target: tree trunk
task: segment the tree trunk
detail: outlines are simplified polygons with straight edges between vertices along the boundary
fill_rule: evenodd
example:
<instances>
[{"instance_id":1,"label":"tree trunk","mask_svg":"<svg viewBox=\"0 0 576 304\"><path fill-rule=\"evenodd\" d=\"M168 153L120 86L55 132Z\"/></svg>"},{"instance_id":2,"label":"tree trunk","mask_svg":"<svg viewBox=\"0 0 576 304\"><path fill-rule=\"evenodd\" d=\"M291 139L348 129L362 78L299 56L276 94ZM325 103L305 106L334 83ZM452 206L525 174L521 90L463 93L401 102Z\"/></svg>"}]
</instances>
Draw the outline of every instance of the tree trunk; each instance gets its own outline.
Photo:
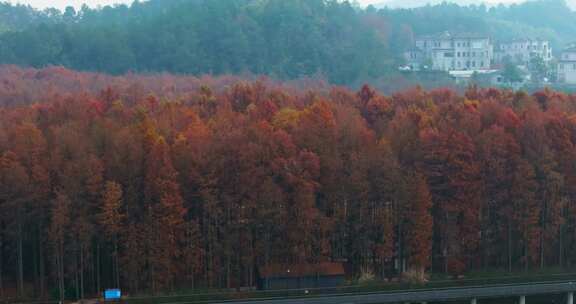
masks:
<instances>
[{"instance_id":1,"label":"tree trunk","mask_svg":"<svg viewBox=\"0 0 576 304\"><path fill-rule=\"evenodd\" d=\"M226 243L226 288L231 288L231 258L232 254L231 251L233 250L230 241L229 241L227 242ZM227 231L231 225L230 226L231 220L231 206L227 204L226 213L226 221L225 225Z\"/></svg>"},{"instance_id":2,"label":"tree trunk","mask_svg":"<svg viewBox=\"0 0 576 304\"><path fill-rule=\"evenodd\" d=\"M512 242L511 223L509 219L507 227L507 232L508 238L507 236L508 242L507 250L508 252L508 270L510 274L512 271Z\"/></svg>"},{"instance_id":3,"label":"tree trunk","mask_svg":"<svg viewBox=\"0 0 576 304\"><path fill-rule=\"evenodd\" d=\"M61 297L62 301L64 301L66 296L65 291L66 286L65 285L65 277L64 262L63 245L62 247L60 259L60 272L61 280L60 278L61 292Z\"/></svg>"},{"instance_id":4,"label":"tree trunk","mask_svg":"<svg viewBox=\"0 0 576 304\"><path fill-rule=\"evenodd\" d=\"M564 224L561 223L559 226L559 266L562 267L564 266ZM564 205L561 210L561 218L566 220L567 217L566 212L566 205Z\"/></svg>"},{"instance_id":5,"label":"tree trunk","mask_svg":"<svg viewBox=\"0 0 576 304\"><path fill-rule=\"evenodd\" d=\"M96 249L96 268L95 273L96 271L96 283L97 293L100 294L101 292L101 278L100 271L101 267L100 262L100 244L101 243L97 242Z\"/></svg>"},{"instance_id":6,"label":"tree trunk","mask_svg":"<svg viewBox=\"0 0 576 304\"><path fill-rule=\"evenodd\" d=\"M96 293L97 295L98 293L98 291L96 287L96 275L94 258L94 254L93 250L90 250L89 268L90 270L91 291ZM93 247L91 247L91 249L95 248L95 246Z\"/></svg>"},{"instance_id":7,"label":"tree trunk","mask_svg":"<svg viewBox=\"0 0 576 304\"><path fill-rule=\"evenodd\" d=\"M81 246L80 255L80 299L84 299L84 246Z\"/></svg>"},{"instance_id":8,"label":"tree trunk","mask_svg":"<svg viewBox=\"0 0 576 304\"><path fill-rule=\"evenodd\" d=\"M563 267L564 262L563 253L564 249L563 238L563 225L560 225L559 232L559 266L562 267Z\"/></svg>"},{"instance_id":9,"label":"tree trunk","mask_svg":"<svg viewBox=\"0 0 576 304\"><path fill-rule=\"evenodd\" d=\"M79 246L75 249L77 250L74 255L74 283L76 299L80 299L80 295L79 276L79 254L81 250L81 246Z\"/></svg>"},{"instance_id":10,"label":"tree trunk","mask_svg":"<svg viewBox=\"0 0 576 304\"><path fill-rule=\"evenodd\" d=\"M65 292L64 287L65 289L64 278L64 270L63 261L64 263L63 254L63 246L64 248L62 241L60 241L58 245L58 250L56 258L57 262L56 261L57 266L58 280L59 294L59 298L60 302L63 302L65 298Z\"/></svg>"},{"instance_id":11,"label":"tree trunk","mask_svg":"<svg viewBox=\"0 0 576 304\"><path fill-rule=\"evenodd\" d=\"M194 284L195 265L194 256L194 249L193 236L192 229L191 225L188 225L187 234L188 234L187 238L189 243L188 244L189 250L190 250L189 254L191 255L191 259L189 267L191 288L193 291L195 287Z\"/></svg>"},{"instance_id":12,"label":"tree trunk","mask_svg":"<svg viewBox=\"0 0 576 304\"><path fill-rule=\"evenodd\" d=\"M157 294L156 279L155 269L153 264L151 264L150 269L150 275L149 275L151 279L152 289L152 294L155 295ZM150 261L150 262L154 263L151 261Z\"/></svg>"},{"instance_id":13,"label":"tree trunk","mask_svg":"<svg viewBox=\"0 0 576 304\"><path fill-rule=\"evenodd\" d=\"M231 287L231 258L230 254L227 254L226 261L226 286L229 290Z\"/></svg>"},{"instance_id":14,"label":"tree trunk","mask_svg":"<svg viewBox=\"0 0 576 304\"><path fill-rule=\"evenodd\" d=\"M528 251L528 240L525 240L524 251L524 255L525 259L524 267L526 272L528 271L529 259L530 259Z\"/></svg>"},{"instance_id":15,"label":"tree trunk","mask_svg":"<svg viewBox=\"0 0 576 304\"><path fill-rule=\"evenodd\" d=\"M544 233L545 229L544 228L540 235L540 269L543 269L544 267Z\"/></svg>"},{"instance_id":16,"label":"tree trunk","mask_svg":"<svg viewBox=\"0 0 576 304\"><path fill-rule=\"evenodd\" d=\"M116 288L121 288L120 283L120 272L119 267L120 269L119 262L119 258L118 245L117 236L114 243L114 260L115 268L114 266L115 276L115 282Z\"/></svg>"},{"instance_id":17,"label":"tree trunk","mask_svg":"<svg viewBox=\"0 0 576 304\"><path fill-rule=\"evenodd\" d=\"M191 290L194 291L195 287L195 278L194 271L192 271L191 276Z\"/></svg>"},{"instance_id":18,"label":"tree trunk","mask_svg":"<svg viewBox=\"0 0 576 304\"><path fill-rule=\"evenodd\" d=\"M45 295L45 267L44 252L44 248L41 235L40 237L39 235L39 263L40 283L40 296L42 299Z\"/></svg>"},{"instance_id":19,"label":"tree trunk","mask_svg":"<svg viewBox=\"0 0 576 304\"><path fill-rule=\"evenodd\" d=\"M33 240L32 246L32 250L33 254L32 255L33 259L32 263L33 277L34 295L37 299L38 298L39 282L39 262L38 252L37 248L38 244L35 239L39 237L39 236L35 234Z\"/></svg>"},{"instance_id":20,"label":"tree trunk","mask_svg":"<svg viewBox=\"0 0 576 304\"><path fill-rule=\"evenodd\" d=\"M0 231L0 298L4 298L3 277L3 238L2 231ZM0 228L1 230L1 226L0 224Z\"/></svg>"},{"instance_id":21,"label":"tree trunk","mask_svg":"<svg viewBox=\"0 0 576 304\"><path fill-rule=\"evenodd\" d=\"M548 195L546 192L544 193L543 204L544 204L542 210L543 210L543 214L541 215L541 219L542 225L540 233L539 255L540 259L540 269L543 269L545 264L544 261L544 241L547 225L549 208ZM544 184L545 189L549 189L548 188L547 182L545 186Z\"/></svg>"},{"instance_id":22,"label":"tree trunk","mask_svg":"<svg viewBox=\"0 0 576 304\"><path fill-rule=\"evenodd\" d=\"M21 207L17 207L17 247L18 279L17 284L18 294L19 298L24 296L24 284L23 261L23 243L22 222Z\"/></svg>"},{"instance_id":23,"label":"tree trunk","mask_svg":"<svg viewBox=\"0 0 576 304\"><path fill-rule=\"evenodd\" d=\"M251 289L254 285L254 266L255 268L254 258L252 258L252 262L250 266L249 273L249 286Z\"/></svg>"}]
</instances>

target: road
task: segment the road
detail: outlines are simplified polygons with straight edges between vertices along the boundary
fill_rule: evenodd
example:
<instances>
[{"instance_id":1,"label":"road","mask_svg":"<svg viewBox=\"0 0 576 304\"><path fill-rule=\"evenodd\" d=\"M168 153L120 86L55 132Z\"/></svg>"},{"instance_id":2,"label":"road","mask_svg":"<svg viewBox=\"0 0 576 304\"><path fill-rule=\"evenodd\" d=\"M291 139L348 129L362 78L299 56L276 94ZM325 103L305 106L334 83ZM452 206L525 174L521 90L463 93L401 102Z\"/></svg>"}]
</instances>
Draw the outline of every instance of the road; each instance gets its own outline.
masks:
<instances>
[{"instance_id":1,"label":"road","mask_svg":"<svg viewBox=\"0 0 576 304\"><path fill-rule=\"evenodd\" d=\"M230 304L255 304L259 303L282 304L367 304L425 302L453 300L459 300L503 297L518 296L525 296L543 294L555 294L572 292L576 292L576 281L572 282L565 282L555 282L501 285L470 287L452 288L416 291L394 292L378 293L378 292L362 294L348 294L303 298L281 299L266 299L220 302Z\"/></svg>"}]
</instances>

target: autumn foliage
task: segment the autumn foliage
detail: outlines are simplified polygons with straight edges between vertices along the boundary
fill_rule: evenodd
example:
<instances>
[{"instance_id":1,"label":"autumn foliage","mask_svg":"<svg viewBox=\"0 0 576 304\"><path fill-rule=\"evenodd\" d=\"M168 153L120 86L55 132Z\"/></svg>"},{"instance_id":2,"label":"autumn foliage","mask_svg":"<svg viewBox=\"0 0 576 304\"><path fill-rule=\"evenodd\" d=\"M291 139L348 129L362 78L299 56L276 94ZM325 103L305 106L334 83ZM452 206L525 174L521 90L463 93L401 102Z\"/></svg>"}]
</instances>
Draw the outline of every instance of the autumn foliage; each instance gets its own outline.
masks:
<instances>
[{"instance_id":1,"label":"autumn foliage","mask_svg":"<svg viewBox=\"0 0 576 304\"><path fill-rule=\"evenodd\" d=\"M524 269L573 264L576 241L576 97L546 90L532 95L518 92L471 88L463 95L447 90L424 91L418 88L385 97L366 86L357 93L342 88L319 85L302 89L299 84L280 84L269 80L247 81L162 75L114 77L74 72L57 68L39 70L2 67L0 77L0 289L16 288L22 296L52 296L82 298L108 287L120 287L129 292L163 292L182 288L255 286L257 266L275 263L311 263L325 261L348 261L356 274L367 270L382 278L397 276L408 270L443 272L458 275L476 269Z\"/></svg>"}]
</instances>

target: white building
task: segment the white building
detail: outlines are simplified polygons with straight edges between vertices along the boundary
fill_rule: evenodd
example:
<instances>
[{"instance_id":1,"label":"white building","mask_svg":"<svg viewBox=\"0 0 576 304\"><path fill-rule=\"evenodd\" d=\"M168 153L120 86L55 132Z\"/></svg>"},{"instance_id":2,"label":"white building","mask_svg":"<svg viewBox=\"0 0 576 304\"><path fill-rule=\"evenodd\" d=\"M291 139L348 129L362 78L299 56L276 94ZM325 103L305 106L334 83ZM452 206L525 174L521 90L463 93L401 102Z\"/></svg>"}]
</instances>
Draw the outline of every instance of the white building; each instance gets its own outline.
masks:
<instances>
[{"instance_id":1,"label":"white building","mask_svg":"<svg viewBox=\"0 0 576 304\"><path fill-rule=\"evenodd\" d=\"M419 71L423 69L428 69L429 67L427 66L426 59L427 59L425 53L421 50L415 47L408 51L404 54L408 69L414 71Z\"/></svg>"},{"instance_id":2,"label":"white building","mask_svg":"<svg viewBox=\"0 0 576 304\"><path fill-rule=\"evenodd\" d=\"M545 62L549 62L553 59L551 46L549 41L538 39L519 39L500 43L499 44L495 52L495 58L498 63L502 63L507 59L514 63L525 65L529 63L533 58L537 57L541 58Z\"/></svg>"},{"instance_id":3,"label":"white building","mask_svg":"<svg viewBox=\"0 0 576 304\"><path fill-rule=\"evenodd\" d=\"M441 34L418 37L415 42L415 49L407 52L405 56L408 64L415 70L421 69L423 64L428 65L428 69L446 71L478 71L490 69L493 57L493 46L488 36L476 34L454 34L447 32Z\"/></svg>"},{"instance_id":4,"label":"white building","mask_svg":"<svg viewBox=\"0 0 576 304\"><path fill-rule=\"evenodd\" d=\"M558 82L566 84L576 84L576 44L562 51L559 61L558 59Z\"/></svg>"},{"instance_id":5,"label":"white building","mask_svg":"<svg viewBox=\"0 0 576 304\"><path fill-rule=\"evenodd\" d=\"M475 77L483 80L487 78L492 79L492 76L497 74L500 71L496 70L481 70L477 71L467 70L455 70L448 73L457 83L462 84L466 84L470 83L473 79Z\"/></svg>"}]
</instances>

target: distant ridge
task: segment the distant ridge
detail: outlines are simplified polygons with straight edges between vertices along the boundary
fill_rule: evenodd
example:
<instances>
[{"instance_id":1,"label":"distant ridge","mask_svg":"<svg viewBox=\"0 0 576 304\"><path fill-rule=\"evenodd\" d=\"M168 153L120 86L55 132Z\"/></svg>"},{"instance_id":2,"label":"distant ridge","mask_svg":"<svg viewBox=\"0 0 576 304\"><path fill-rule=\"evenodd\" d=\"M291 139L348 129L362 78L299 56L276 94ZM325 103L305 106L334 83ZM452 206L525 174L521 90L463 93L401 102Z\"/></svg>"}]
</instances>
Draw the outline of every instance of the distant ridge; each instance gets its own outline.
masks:
<instances>
[{"instance_id":1,"label":"distant ridge","mask_svg":"<svg viewBox=\"0 0 576 304\"><path fill-rule=\"evenodd\" d=\"M483 1L475 0L384 0L381 2L373 5L374 7L379 8L415 8L424 6L429 5L436 5L444 3L450 3L457 4L463 6L475 4L484 4L488 6L492 6L500 4L500 3L509 4L525 2L524 0L503 1L493 0L487 0ZM572 9L576 9L576 0L567 0L566 2Z\"/></svg>"},{"instance_id":2,"label":"distant ridge","mask_svg":"<svg viewBox=\"0 0 576 304\"><path fill-rule=\"evenodd\" d=\"M382 8L388 7L389 8L415 8L424 6L429 5L436 5L444 3L451 3L461 5L466 5L479 4L484 3L492 5L497 4L497 3L490 1L465 0L464 0L388 0L374 5L375 7Z\"/></svg>"}]
</instances>

